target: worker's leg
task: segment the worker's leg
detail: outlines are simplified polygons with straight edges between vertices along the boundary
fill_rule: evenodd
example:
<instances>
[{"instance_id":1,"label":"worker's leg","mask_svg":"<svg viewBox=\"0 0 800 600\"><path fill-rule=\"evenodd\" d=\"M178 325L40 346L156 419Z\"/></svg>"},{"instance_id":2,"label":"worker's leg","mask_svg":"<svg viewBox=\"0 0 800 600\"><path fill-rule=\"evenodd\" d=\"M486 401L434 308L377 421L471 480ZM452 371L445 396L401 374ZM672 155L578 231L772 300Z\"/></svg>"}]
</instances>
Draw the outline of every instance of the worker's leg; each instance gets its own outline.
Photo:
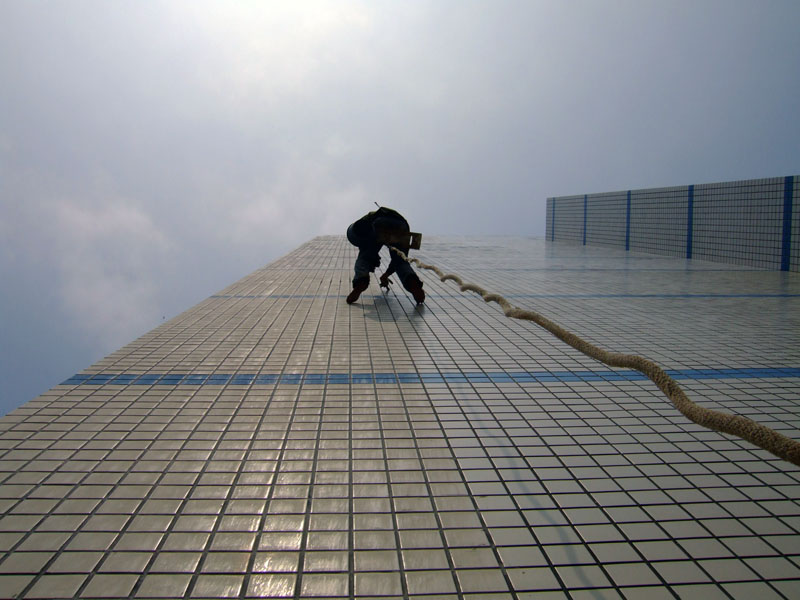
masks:
<instances>
[{"instance_id":1,"label":"worker's leg","mask_svg":"<svg viewBox=\"0 0 800 600\"><path fill-rule=\"evenodd\" d=\"M380 265L380 258L378 252L379 248L375 246L363 246L359 248L359 252L354 265L354 276L353 283L366 279L368 282L370 274Z\"/></svg>"},{"instance_id":2,"label":"worker's leg","mask_svg":"<svg viewBox=\"0 0 800 600\"><path fill-rule=\"evenodd\" d=\"M360 295L369 285L370 275L380 263L380 258L378 252L379 248L375 246L360 246L359 253L356 259L354 268L353 289L347 298L347 303L352 303L356 301Z\"/></svg>"},{"instance_id":3,"label":"worker's leg","mask_svg":"<svg viewBox=\"0 0 800 600\"><path fill-rule=\"evenodd\" d=\"M348 226L347 235L348 241L359 249L354 268L355 273L353 281L354 285L357 281L369 280L369 275L380 263L379 251L380 247L375 240L365 236L359 236L356 231L355 224Z\"/></svg>"}]
</instances>

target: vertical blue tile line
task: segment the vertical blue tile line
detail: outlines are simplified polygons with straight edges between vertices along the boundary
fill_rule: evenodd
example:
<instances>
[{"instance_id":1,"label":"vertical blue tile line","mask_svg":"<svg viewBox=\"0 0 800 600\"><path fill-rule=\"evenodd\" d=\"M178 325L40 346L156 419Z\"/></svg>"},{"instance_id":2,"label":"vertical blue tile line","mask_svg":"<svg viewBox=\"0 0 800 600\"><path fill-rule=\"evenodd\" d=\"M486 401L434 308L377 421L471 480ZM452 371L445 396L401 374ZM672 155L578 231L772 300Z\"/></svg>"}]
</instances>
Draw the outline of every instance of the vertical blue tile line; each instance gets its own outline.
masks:
<instances>
[{"instance_id":1,"label":"vertical blue tile line","mask_svg":"<svg viewBox=\"0 0 800 600\"><path fill-rule=\"evenodd\" d=\"M694 188L694 185L688 185L688 203L687 226L686 256L687 260L692 258L693 223Z\"/></svg>"},{"instance_id":2,"label":"vertical blue tile line","mask_svg":"<svg viewBox=\"0 0 800 600\"><path fill-rule=\"evenodd\" d=\"M782 237L781 266L781 271L790 271L791 232L793 205L793 192L794 176L786 176L784 182L783 228Z\"/></svg>"},{"instance_id":3,"label":"vertical blue tile line","mask_svg":"<svg viewBox=\"0 0 800 600\"><path fill-rule=\"evenodd\" d=\"M630 234L631 212L631 192L629 189L627 192L626 225L626 233L625 250L628 251L630 250Z\"/></svg>"},{"instance_id":4,"label":"vertical blue tile line","mask_svg":"<svg viewBox=\"0 0 800 600\"><path fill-rule=\"evenodd\" d=\"M555 196L552 200L551 224L551 241L554 241L555 233L555 229L556 207L556 199Z\"/></svg>"},{"instance_id":5,"label":"vertical blue tile line","mask_svg":"<svg viewBox=\"0 0 800 600\"><path fill-rule=\"evenodd\" d=\"M588 196L588 195L584 194L584 203L583 236L583 245L586 245L586 241L587 219Z\"/></svg>"}]
</instances>

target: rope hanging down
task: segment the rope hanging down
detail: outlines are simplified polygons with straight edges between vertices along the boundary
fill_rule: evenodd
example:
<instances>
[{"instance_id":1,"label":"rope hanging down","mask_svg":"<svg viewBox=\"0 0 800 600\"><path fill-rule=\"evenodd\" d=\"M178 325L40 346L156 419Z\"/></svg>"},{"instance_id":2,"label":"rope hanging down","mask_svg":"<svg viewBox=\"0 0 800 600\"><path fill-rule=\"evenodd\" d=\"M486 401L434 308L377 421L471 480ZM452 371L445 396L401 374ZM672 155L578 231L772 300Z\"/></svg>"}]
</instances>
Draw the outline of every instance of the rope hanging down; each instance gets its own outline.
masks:
<instances>
[{"instance_id":1,"label":"rope hanging down","mask_svg":"<svg viewBox=\"0 0 800 600\"><path fill-rule=\"evenodd\" d=\"M457 275L443 272L437 267L406 256L403 252L391 247L400 256L424 269L435 271L442 282L452 280L458 284L462 292L469 291L478 293L487 302L497 302L507 317L531 321L545 329L559 339L586 355L610 366L637 370L654 382L684 416L703 427L739 437L795 465L800 467L800 443L784 435L743 416L727 414L700 406L688 398L675 380L653 361L636 355L609 352L586 341L538 313L513 306L502 296L488 292L478 285L466 283Z\"/></svg>"}]
</instances>

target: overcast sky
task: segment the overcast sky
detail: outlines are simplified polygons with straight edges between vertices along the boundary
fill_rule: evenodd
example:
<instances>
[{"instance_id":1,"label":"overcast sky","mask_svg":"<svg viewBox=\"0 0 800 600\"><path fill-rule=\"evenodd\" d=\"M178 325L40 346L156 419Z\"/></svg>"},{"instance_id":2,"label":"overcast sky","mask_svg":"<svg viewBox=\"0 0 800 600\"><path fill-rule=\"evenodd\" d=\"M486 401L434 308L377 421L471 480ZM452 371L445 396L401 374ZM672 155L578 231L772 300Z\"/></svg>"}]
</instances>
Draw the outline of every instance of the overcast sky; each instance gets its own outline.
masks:
<instances>
[{"instance_id":1,"label":"overcast sky","mask_svg":"<svg viewBox=\"0 0 800 600\"><path fill-rule=\"evenodd\" d=\"M544 234L546 196L800 174L800 4L796 0L584 1L259 1L1 1L0 5L0 414L7 412L224 287L319 234L343 234L347 224L380 203L400 210L424 234Z\"/></svg>"}]
</instances>

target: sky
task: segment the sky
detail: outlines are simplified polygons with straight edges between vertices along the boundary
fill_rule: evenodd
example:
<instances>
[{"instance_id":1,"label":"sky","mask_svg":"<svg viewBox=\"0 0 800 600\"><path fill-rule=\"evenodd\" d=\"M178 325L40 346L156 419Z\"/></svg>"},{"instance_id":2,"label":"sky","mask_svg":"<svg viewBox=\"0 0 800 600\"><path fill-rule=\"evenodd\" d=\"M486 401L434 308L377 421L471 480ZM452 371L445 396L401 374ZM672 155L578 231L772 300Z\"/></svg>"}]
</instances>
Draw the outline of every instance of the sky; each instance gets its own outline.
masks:
<instances>
[{"instance_id":1,"label":"sky","mask_svg":"<svg viewBox=\"0 0 800 600\"><path fill-rule=\"evenodd\" d=\"M258 1L6 0L0 3L0 385L0 415L8 412L184 310L317 235L338 234L377 203L397 209L424 235L544 235L546 197L562 195L800 174L800 35L800 4L794 0L536 0Z\"/></svg>"}]
</instances>

